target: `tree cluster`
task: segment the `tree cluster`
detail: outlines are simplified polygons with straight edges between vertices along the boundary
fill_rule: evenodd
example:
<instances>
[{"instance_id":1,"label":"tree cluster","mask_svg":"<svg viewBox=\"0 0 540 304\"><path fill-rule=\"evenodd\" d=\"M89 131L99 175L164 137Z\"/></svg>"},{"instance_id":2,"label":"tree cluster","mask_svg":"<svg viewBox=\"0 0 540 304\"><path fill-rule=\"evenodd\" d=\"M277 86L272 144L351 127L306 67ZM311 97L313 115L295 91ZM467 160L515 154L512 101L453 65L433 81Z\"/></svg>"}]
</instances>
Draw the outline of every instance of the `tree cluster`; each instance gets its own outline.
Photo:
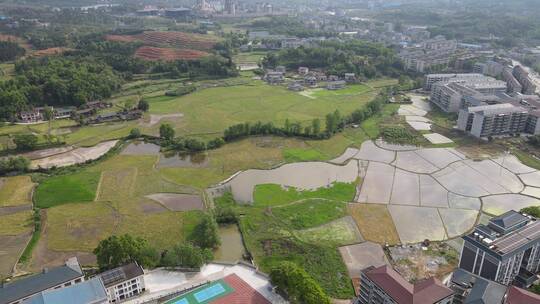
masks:
<instances>
[{"instance_id":1,"label":"tree cluster","mask_svg":"<svg viewBox=\"0 0 540 304\"><path fill-rule=\"evenodd\" d=\"M292 304L329 304L331 303L330 299L321 287L306 271L294 263L292 262L282 262L272 269L270 273L270 276L272 284L277 287L280 292L284 293Z\"/></svg>"},{"instance_id":2,"label":"tree cluster","mask_svg":"<svg viewBox=\"0 0 540 304\"><path fill-rule=\"evenodd\" d=\"M181 78L185 77L193 79L196 78L220 78L237 76L238 72L235 65L232 60L217 56L206 56L208 57L203 57L197 60L180 60L168 62L164 62L160 61L155 63L150 70L153 73L164 73L173 78Z\"/></svg>"},{"instance_id":3,"label":"tree cluster","mask_svg":"<svg viewBox=\"0 0 540 304\"><path fill-rule=\"evenodd\" d=\"M18 112L29 109L33 106L42 106L47 104L54 106L79 106L89 101L108 98L114 92L120 88L122 80L108 65L89 57L80 58L50 57L48 58L29 59L16 63L15 68L17 77L0 83L0 120L13 120Z\"/></svg>"},{"instance_id":4,"label":"tree cluster","mask_svg":"<svg viewBox=\"0 0 540 304\"><path fill-rule=\"evenodd\" d=\"M9 41L0 41L0 62L12 61L24 55L26 51L25 50L25 49L21 47L18 43Z\"/></svg>"},{"instance_id":5,"label":"tree cluster","mask_svg":"<svg viewBox=\"0 0 540 304\"><path fill-rule=\"evenodd\" d=\"M12 157L8 158L0 159L0 175L3 175L14 172L24 172L28 171L30 164L30 160L26 158L21 156L16 156L18 157Z\"/></svg>"},{"instance_id":6,"label":"tree cluster","mask_svg":"<svg viewBox=\"0 0 540 304\"><path fill-rule=\"evenodd\" d=\"M340 42L333 41L321 42L317 47L304 47L284 49L266 56L263 61L264 67L273 67L282 65L292 69L296 69L301 66L324 69L330 74L342 76L346 73L354 73L360 78L369 79L382 76L397 77L402 73L402 63L396 55L394 51L379 44L356 40Z\"/></svg>"},{"instance_id":7,"label":"tree cluster","mask_svg":"<svg viewBox=\"0 0 540 304\"><path fill-rule=\"evenodd\" d=\"M135 261L145 268L153 268L159 265L169 267L179 267L198 268L214 258L212 251L220 246L220 241L216 221L212 215L204 214L200 222L189 237L189 242L183 242L176 245L170 249L160 252L153 247L144 239L126 234L118 236L114 235L102 240L93 251L97 258L98 265L101 270L105 270L110 269Z\"/></svg>"}]
</instances>

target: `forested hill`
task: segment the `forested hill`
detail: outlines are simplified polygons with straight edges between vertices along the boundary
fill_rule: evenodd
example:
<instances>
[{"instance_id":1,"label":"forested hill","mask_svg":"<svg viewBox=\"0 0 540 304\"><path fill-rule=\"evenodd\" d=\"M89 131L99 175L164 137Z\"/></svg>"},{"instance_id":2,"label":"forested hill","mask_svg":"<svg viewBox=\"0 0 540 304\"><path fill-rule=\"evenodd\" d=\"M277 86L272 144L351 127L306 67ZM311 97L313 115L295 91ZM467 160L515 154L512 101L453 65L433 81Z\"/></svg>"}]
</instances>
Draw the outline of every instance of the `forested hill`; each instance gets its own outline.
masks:
<instances>
[{"instance_id":1,"label":"forested hill","mask_svg":"<svg viewBox=\"0 0 540 304\"><path fill-rule=\"evenodd\" d=\"M50 58L30 59L19 62L14 66L18 77L0 83L0 120L11 120L20 111L28 109L34 105L67 105L78 106L88 101L110 97L113 92L120 88L123 79L107 65L88 57L75 60L58 57L50 57Z\"/></svg>"}]
</instances>

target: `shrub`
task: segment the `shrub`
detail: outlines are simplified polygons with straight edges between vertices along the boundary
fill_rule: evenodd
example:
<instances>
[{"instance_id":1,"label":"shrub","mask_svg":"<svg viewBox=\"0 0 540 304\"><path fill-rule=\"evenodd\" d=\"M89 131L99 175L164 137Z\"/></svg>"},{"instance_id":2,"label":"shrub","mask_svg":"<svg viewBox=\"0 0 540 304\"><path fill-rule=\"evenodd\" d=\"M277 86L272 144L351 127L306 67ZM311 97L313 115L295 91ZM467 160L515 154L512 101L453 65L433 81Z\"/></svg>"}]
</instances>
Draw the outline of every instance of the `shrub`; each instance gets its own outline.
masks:
<instances>
[{"instance_id":1,"label":"shrub","mask_svg":"<svg viewBox=\"0 0 540 304\"><path fill-rule=\"evenodd\" d=\"M294 304L296 303L309 304L331 304L330 299L328 296L312 277L303 269L291 262L282 262L272 269L270 276L272 283L281 291L287 294L289 301Z\"/></svg>"}]
</instances>

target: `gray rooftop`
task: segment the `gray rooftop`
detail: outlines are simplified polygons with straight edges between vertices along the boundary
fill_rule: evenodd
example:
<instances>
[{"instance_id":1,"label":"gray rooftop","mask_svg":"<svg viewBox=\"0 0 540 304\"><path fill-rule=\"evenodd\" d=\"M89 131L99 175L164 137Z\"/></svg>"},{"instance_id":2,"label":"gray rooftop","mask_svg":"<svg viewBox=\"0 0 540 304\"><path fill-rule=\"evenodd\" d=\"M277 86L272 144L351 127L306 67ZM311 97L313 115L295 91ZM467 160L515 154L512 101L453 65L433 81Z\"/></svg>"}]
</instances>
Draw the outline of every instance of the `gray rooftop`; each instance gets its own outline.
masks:
<instances>
[{"instance_id":1,"label":"gray rooftop","mask_svg":"<svg viewBox=\"0 0 540 304\"><path fill-rule=\"evenodd\" d=\"M66 282L71 281L84 276L76 258L70 260L63 266L57 267L41 273L6 284L4 287L0 288L0 304L6 304L35 294Z\"/></svg>"},{"instance_id":2,"label":"gray rooftop","mask_svg":"<svg viewBox=\"0 0 540 304\"><path fill-rule=\"evenodd\" d=\"M134 262L132 263L115 268L99 274L99 278L100 277L107 288L118 284L122 282L127 281L140 276L144 275L144 271L141 266Z\"/></svg>"},{"instance_id":3,"label":"gray rooftop","mask_svg":"<svg viewBox=\"0 0 540 304\"><path fill-rule=\"evenodd\" d=\"M452 282L466 288L470 288L470 292L463 301L464 304L483 304L502 303L506 292L506 286L499 283L482 278L462 269L457 268L452 275Z\"/></svg>"},{"instance_id":4,"label":"gray rooftop","mask_svg":"<svg viewBox=\"0 0 540 304\"><path fill-rule=\"evenodd\" d=\"M74 303L83 304L108 303L108 299L105 287L99 277L97 277L84 282L60 289L56 289L42 292L23 302L22 304L70 304Z\"/></svg>"},{"instance_id":5,"label":"gray rooftop","mask_svg":"<svg viewBox=\"0 0 540 304\"><path fill-rule=\"evenodd\" d=\"M490 220L490 224L493 224L505 230L521 224L523 224L529 221L529 218L525 216L520 213L513 210L511 210L497 217L495 217Z\"/></svg>"}]
</instances>

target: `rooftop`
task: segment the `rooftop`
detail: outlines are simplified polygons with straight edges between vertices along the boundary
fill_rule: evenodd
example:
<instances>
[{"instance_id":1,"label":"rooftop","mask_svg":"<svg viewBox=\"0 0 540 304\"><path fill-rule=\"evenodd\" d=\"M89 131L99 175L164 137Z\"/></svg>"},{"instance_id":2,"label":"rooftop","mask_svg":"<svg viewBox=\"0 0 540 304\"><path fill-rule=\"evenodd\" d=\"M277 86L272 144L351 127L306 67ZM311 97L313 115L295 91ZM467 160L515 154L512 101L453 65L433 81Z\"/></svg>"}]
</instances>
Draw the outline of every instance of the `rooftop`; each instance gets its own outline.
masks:
<instances>
[{"instance_id":1,"label":"rooftop","mask_svg":"<svg viewBox=\"0 0 540 304\"><path fill-rule=\"evenodd\" d=\"M439 281L435 278L431 278L420 282L414 285L408 282L398 273L388 265L384 265L376 268L372 267L365 270L364 273L367 277L381 288L391 297L397 302L401 304L417 304L434 303L451 295L452 291L446 287Z\"/></svg>"},{"instance_id":2,"label":"rooftop","mask_svg":"<svg viewBox=\"0 0 540 304\"><path fill-rule=\"evenodd\" d=\"M495 218L491 219L489 225L479 225L475 228L474 232L468 235L464 236L464 239L480 245L495 254L501 256L512 252L533 241L540 239L540 222L534 218L530 218L518 215L516 211L512 211Z\"/></svg>"},{"instance_id":3,"label":"rooftop","mask_svg":"<svg viewBox=\"0 0 540 304\"><path fill-rule=\"evenodd\" d=\"M132 262L132 263L115 268L99 274L99 276L103 281L104 285L108 288L108 287L113 286L125 281L144 275L144 272L141 266L139 266L136 262Z\"/></svg>"},{"instance_id":4,"label":"rooftop","mask_svg":"<svg viewBox=\"0 0 540 304\"><path fill-rule=\"evenodd\" d=\"M507 297L506 301L503 303L508 304L540 304L540 295L535 294L526 290L518 288L514 286L511 286L508 290Z\"/></svg>"},{"instance_id":5,"label":"rooftop","mask_svg":"<svg viewBox=\"0 0 540 304\"><path fill-rule=\"evenodd\" d=\"M84 304L103 303L107 303L108 301L106 290L100 278L96 277L87 281L63 288L46 291L44 291L23 302L22 304L68 304L75 303Z\"/></svg>"},{"instance_id":6,"label":"rooftop","mask_svg":"<svg viewBox=\"0 0 540 304\"><path fill-rule=\"evenodd\" d=\"M464 300L463 304L480 304L501 303L505 295L507 287L502 284L482 278L462 269L458 268L453 273L451 279L452 283L460 286L468 290L468 294Z\"/></svg>"},{"instance_id":7,"label":"rooftop","mask_svg":"<svg viewBox=\"0 0 540 304\"><path fill-rule=\"evenodd\" d=\"M68 260L64 266L57 267L49 270L45 270L41 273L6 284L4 287L0 288L0 304L7 304L51 288L69 281L71 281L84 276L76 257Z\"/></svg>"}]
</instances>

